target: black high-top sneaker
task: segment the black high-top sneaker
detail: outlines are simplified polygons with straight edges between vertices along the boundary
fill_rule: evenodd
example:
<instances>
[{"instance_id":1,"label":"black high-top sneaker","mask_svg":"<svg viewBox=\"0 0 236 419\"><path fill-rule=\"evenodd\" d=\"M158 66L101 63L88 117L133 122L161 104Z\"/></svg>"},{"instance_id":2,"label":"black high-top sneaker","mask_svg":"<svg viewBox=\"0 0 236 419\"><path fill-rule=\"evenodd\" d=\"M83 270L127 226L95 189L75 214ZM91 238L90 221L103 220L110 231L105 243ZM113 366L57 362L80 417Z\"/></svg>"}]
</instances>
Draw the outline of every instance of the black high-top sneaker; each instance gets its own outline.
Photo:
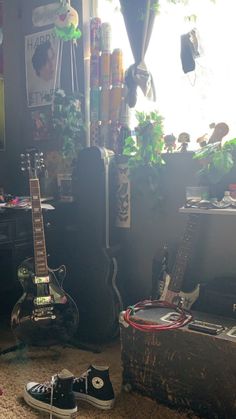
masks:
<instances>
[{"instance_id":1,"label":"black high-top sneaker","mask_svg":"<svg viewBox=\"0 0 236 419\"><path fill-rule=\"evenodd\" d=\"M36 409L47 412L50 414L60 418L69 418L74 416L77 412L77 408L75 398L72 389L74 377L68 370L62 370L59 374L52 377L52 381L48 383L41 384L33 382L29 382L25 387L24 392L24 399L28 405Z\"/></svg>"},{"instance_id":2,"label":"black high-top sneaker","mask_svg":"<svg viewBox=\"0 0 236 419\"><path fill-rule=\"evenodd\" d=\"M110 380L109 373L109 368L105 366L97 366L91 365L86 372L79 377L74 379L73 390L76 400L83 400L101 409L110 409L113 407L115 398L112 384Z\"/></svg>"}]
</instances>

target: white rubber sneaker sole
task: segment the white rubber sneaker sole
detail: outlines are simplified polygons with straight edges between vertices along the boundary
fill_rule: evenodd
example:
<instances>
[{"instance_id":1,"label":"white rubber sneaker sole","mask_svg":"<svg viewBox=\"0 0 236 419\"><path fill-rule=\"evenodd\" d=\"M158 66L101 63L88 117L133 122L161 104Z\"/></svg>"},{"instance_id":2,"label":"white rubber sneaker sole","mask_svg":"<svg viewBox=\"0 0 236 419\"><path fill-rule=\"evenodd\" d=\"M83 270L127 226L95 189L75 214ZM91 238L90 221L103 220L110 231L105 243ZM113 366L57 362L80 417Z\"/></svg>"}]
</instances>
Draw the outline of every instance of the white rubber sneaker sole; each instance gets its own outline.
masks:
<instances>
[{"instance_id":1,"label":"white rubber sneaker sole","mask_svg":"<svg viewBox=\"0 0 236 419\"><path fill-rule=\"evenodd\" d=\"M38 410L46 412L50 414L51 413L55 416L59 418L71 418L76 417L77 409L77 405L75 408L71 409L61 409L54 406L52 406L52 409L48 404L37 400L30 395L25 387L23 395L25 402L30 406Z\"/></svg>"},{"instance_id":2,"label":"white rubber sneaker sole","mask_svg":"<svg viewBox=\"0 0 236 419\"><path fill-rule=\"evenodd\" d=\"M104 400L100 400L88 395L83 393L73 392L75 397L76 401L84 401L100 409L107 410L112 409L114 405L115 400L114 399L105 401Z\"/></svg>"}]
</instances>

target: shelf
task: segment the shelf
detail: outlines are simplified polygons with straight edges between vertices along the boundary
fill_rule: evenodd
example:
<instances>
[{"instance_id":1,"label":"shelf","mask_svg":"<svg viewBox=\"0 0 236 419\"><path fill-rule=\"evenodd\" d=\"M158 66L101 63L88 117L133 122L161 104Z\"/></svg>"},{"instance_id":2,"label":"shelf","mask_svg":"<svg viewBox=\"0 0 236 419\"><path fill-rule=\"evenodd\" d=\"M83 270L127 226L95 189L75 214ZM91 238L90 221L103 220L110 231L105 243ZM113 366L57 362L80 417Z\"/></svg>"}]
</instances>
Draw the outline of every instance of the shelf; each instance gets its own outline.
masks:
<instances>
[{"instance_id":1,"label":"shelf","mask_svg":"<svg viewBox=\"0 0 236 419\"><path fill-rule=\"evenodd\" d=\"M179 210L180 213L191 214L195 214L214 215L236 215L236 208L214 209L193 208L189 208L181 207Z\"/></svg>"}]
</instances>

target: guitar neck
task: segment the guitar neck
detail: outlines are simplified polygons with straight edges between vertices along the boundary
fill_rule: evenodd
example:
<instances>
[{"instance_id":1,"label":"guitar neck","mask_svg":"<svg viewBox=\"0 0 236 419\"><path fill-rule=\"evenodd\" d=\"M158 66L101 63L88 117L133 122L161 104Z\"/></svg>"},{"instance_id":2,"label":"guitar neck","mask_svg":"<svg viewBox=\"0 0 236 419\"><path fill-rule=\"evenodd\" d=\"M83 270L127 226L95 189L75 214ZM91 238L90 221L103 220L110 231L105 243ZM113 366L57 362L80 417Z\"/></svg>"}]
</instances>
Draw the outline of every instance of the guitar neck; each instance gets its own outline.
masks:
<instances>
[{"instance_id":1,"label":"guitar neck","mask_svg":"<svg viewBox=\"0 0 236 419\"><path fill-rule=\"evenodd\" d=\"M179 246L174 266L171 277L171 281L169 289L174 292L178 292L181 290L186 269L189 258L192 252L194 235L199 223L199 214L192 214L188 216L188 219L184 234L182 238L180 246Z\"/></svg>"},{"instance_id":2,"label":"guitar neck","mask_svg":"<svg viewBox=\"0 0 236 419\"><path fill-rule=\"evenodd\" d=\"M42 212L40 196L40 187L38 179L30 179L30 191L32 206L32 219L33 233L34 249L35 271L36 276L48 276L47 257L45 241L44 228Z\"/></svg>"}]
</instances>

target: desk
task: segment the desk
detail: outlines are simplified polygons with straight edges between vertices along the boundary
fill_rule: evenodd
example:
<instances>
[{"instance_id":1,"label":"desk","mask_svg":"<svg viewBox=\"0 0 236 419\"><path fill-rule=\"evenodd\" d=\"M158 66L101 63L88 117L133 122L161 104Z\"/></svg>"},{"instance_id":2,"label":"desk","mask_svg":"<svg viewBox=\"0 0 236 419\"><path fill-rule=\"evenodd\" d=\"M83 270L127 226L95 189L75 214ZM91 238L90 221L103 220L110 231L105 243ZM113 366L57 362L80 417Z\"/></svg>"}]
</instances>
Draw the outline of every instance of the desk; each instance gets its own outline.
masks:
<instances>
[{"instance_id":1,"label":"desk","mask_svg":"<svg viewBox=\"0 0 236 419\"><path fill-rule=\"evenodd\" d=\"M232 208L219 209L215 209L193 208L189 208L181 207L179 210L180 213L189 214L195 214L214 215L236 215L236 209Z\"/></svg>"}]
</instances>

